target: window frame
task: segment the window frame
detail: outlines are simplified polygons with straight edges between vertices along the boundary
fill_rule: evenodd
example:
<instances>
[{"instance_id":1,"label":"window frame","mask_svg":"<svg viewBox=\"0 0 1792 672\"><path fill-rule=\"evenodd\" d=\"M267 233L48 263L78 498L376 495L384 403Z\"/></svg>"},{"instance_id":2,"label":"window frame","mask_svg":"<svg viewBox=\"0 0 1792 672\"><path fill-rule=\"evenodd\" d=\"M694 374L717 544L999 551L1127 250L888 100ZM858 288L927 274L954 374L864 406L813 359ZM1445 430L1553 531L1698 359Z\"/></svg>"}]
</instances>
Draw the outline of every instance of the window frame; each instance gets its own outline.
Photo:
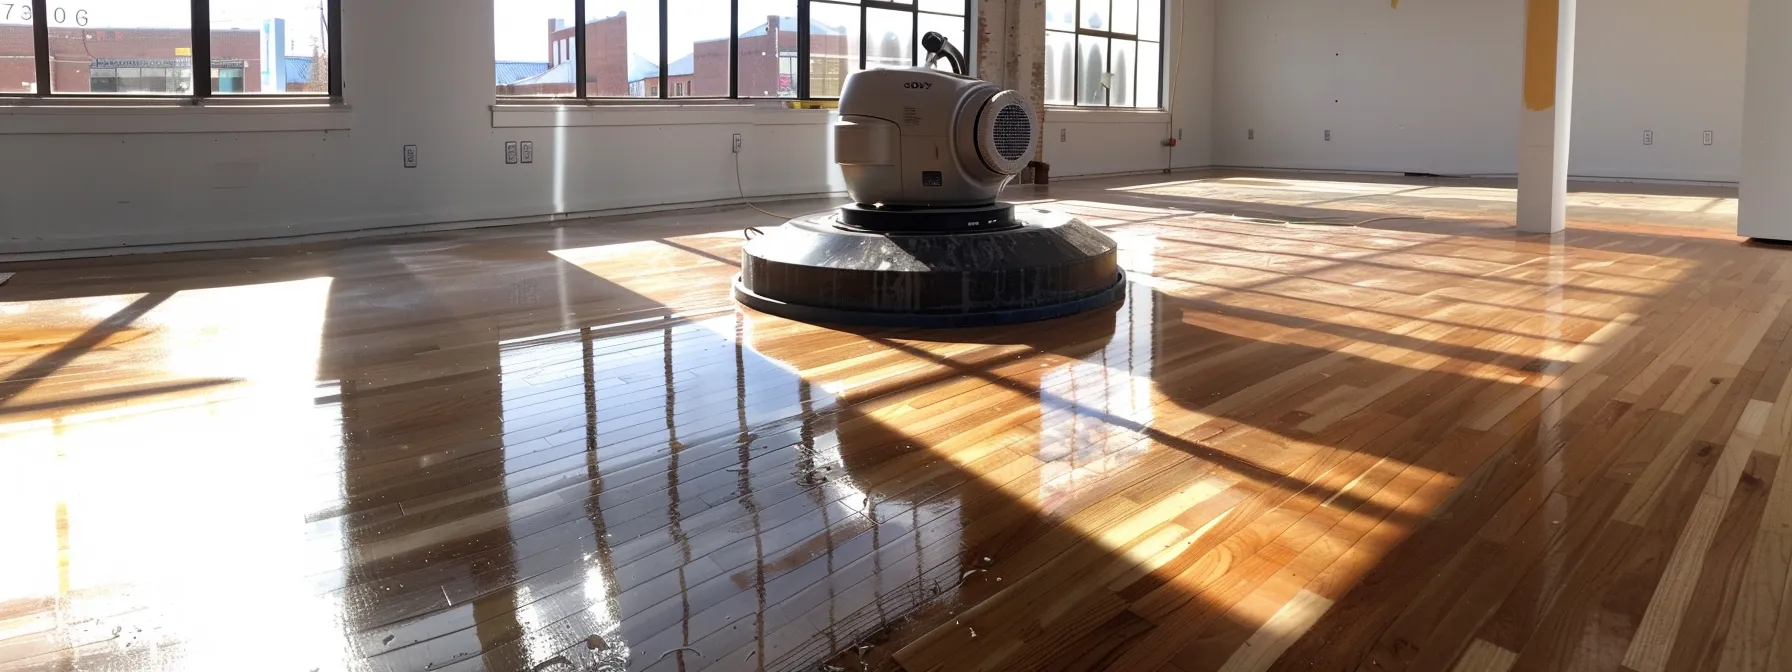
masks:
<instances>
[{"instance_id":1,"label":"window frame","mask_svg":"<svg viewBox=\"0 0 1792 672\"><path fill-rule=\"evenodd\" d=\"M505 105L606 105L663 104L675 100L682 104L706 104L763 101L836 101L838 96L812 96L810 77L811 45L811 5L816 3L855 8L860 12L857 40L859 71L863 71L868 58L866 13L871 9L903 11L911 15L911 66L920 66L926 59L920 44L920 17L926 15L959 18L962 23L961 34L968 42L972 29L976 0L963 0L963 15L925 11L920 8L920 0L897 2L886 0L796 0L795 97L745 96L740 95L740 0L730 0L728 94L724 96L672 96L669 81L669 50L670 0L658 0L659 56L658 94L643 96L589 96L587 48L587 0L569 0L573 5L574 80L574 92L570 95L524 95L495 93L496 102ZM954 43L970 60L972 48Z\"/></svg>"},{"instance_id":2,"label":"window frame","mask_svg":"<svg viewBox=\"0 0 1792 672\"><path fill-rule=\"evenodd\" d=\"M95 100L114 101L190 100L195 104L224 101L236 103L319 101L327 98L333 105L341 103L343 87L341 49L341 0L325 0L328 86L326 93L233 93L220 95L213 91L212 77L200 75L217 68L212 59L211 0L188 0L191 37L192 91L185 93L55 92L53 87L50 42L48 0L30 0L36 80L34 92L0 93L0 101L54 100L58 102Z\"/></svg>"},{"instance_id":3,"label":"window frame","mask_svg":"<svg viewBox=\"0 0 1792 672\"><path fill-rule=\"evenodd\" d=\"M1168 109L1165 99L1165 64L1169 53L1164 45L1169 23L1170 2L1166 0L1136 0L1142 5L1146 2L1157 2L1161 5L1158 14L1158 34L1155 40L1148 40L1135 30L1132 34L1082 27L1082 0L1076 0L1072 20L1075 28L1071 30L1053 28L1048 24L1044 31L1047 37L1053 34L1071 36L1072 64L1079 64L1083 36L1108 40L1105 56L1109 73L1112 69L1114 55L1113 40L1129 40L1135 44L1135 59L1139 44L1148 42L1158 45L1156 104L1148 107L1137 105L1137 65L1136 60L1133 87L1136 104L1129 106L1117 106L1113 104L1113 93L1111 87L1104 92L1104 102L1100 104L1081 102L1082 74L1073 68L1069 103L1046 103L1046 107L1054 109L1139 110L1150 111ZM1112 20L1111 0L1108 18ZM1142 13L1135 10L1135 17ZM1047 55L1047 67L1051 66Z\"/></svg>"}]
</instances>

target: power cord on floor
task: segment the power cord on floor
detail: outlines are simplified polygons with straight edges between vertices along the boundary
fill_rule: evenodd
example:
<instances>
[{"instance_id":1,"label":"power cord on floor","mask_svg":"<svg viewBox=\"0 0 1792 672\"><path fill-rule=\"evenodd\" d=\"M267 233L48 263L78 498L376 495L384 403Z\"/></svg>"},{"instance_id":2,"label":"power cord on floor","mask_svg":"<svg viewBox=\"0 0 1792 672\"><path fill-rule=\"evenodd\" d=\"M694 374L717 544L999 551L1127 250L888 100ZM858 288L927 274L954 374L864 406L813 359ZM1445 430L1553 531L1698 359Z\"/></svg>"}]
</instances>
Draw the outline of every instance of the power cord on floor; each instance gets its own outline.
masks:
<instances>
[{"instance_id":1,"label":"power cord on floor","mask_svg":"<svg viewBox=\"0 0 1792 672\"><path fill-rule=\"evenodd\" d=\"M1166 155L1165 173L1174 172L1175 150L1181 139L1177 134L1176 119L1177 108L1174 98L1180 89L1177 77L1181 59L1185 56L1182 50L1187 43L1187 16L1193 13L1184 11L1179 6L1171 8L1177 23L1176 39L1170 43L1175 53L1169 60L1168 77L1159 91L1159 106L1166 111L1166 136L1170 143Z\"/></svg>"},{"instance_id":2,"label":"power cord on floor","mask_svg":"<svg viewBox=\"0 0 1792 672\"><path fill-rule=\"evenodd\" d=\"M775 213L764 209L747 199L742 181L740 162L740 156L737 151L734 155L734 169L739 195L744 204L765 215L783 220L789 220L795 217ZM748 226L748 230L758 232L756 228Z\"/></svg>"}]
</instances>

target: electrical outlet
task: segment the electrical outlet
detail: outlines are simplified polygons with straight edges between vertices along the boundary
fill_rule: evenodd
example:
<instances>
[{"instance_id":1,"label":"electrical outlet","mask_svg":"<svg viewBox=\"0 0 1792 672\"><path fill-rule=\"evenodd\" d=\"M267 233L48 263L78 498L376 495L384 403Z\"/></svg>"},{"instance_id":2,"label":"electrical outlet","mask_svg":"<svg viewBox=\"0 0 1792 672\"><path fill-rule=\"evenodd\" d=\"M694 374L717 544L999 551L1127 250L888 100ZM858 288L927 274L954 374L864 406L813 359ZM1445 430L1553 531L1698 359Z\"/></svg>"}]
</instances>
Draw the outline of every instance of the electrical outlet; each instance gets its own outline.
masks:
<instances>
[{"instance_id":1,"label":"electrical outlet","mask_svg":"<svg viewBox=\"0 0 1792 672\"><path fill-rule=\"evenodd\" d=\"M1324 131L1324 140L1327 142L1331 141L1332 137L1331 131L1328 129Z\"/></svg>"},{"instance_id":2,"label":"electrical outlet","mask_svg":"<svg viewBox=\"0 0 1792 672\"><path fill-rule=\"evenodd\" d=\"M1646 145L1653 145L1654 135L1652 130L1645 130L1643 136L1643 144Z\"/></svg>"},{"instance_id":3,"label":"electrical outlet","mask_svg":"<svg viewBox=\"0 0 1792 672\"><path fill-rule=\"evenodd\" d=\"M737 154L742 152L743 142L742 135L738 133L732 135L732 152Z\"/></svg>"},{"instance_id":4,"label":"electrical outlet","mask_svg":"<svg viewBox=\"0 0 1792 672\"><path fill-rule=\"evenodd\" d=\"M1703 145L1710 146L1714 144L1714 131L1703 131Z\"/></svg>"},{"instance_id":5,"label":"electrical outlet","mask_svg":"<svg viewBox=\"0 0 1792 672\"><path fill-rule=\"evenodd\" d=\"M1176 136L1178 140L1183 139L1183 129L1178 128L1177 131Z\"/></svg>"},{"instance_id":6,"label":"electrical outlet","mask_svg":"<svg viewBox=\"0 0 1792 672\"><path fill-rule=\"evenodd\" d=\"M534 160L534 149L532 141L522 141L520 144L520 161L524 164L531 164Z\"/></svg>"},{"instance_id":7,"label":"electrical outlet","mask_svg":"<svg viewBox=\"0 0 1792 672\"><path fill-rule=\"evenodd\" d=\"M418 166L418 149L417 145L403 145L403 164L405 168L414 168Z\"/></svg>"},{"instance_id":8,"label":"electrical outlet","mask_svg":"<svg viewBox=\"0 0 1792 672\"><path fill-rule=\"evenodd\" d=\"M1067 128L1060 128L1060 142L1064 142L1067 141Z\"/></svg>"},{"instance_id":9,"label":"electrical outlet","mask_svg":"<svg viewBox=\"0 0 1792 672\"><path fill-rule=\"evenodd\" d=\"M1254 140L1254 129L1247 129L1247 140Z\"/></svg>"},{"instance_id":10,"label":"electrical outlet","mask_svg":"<svg viewBox=\"0 0 1792 672\"><path fill-rule=\"evenodd\" d=\"M514 141L507 141L504 147L504 158L506 164L517 164L519 160L519 153L518 142Z\"/></svg>"}]
</instances>

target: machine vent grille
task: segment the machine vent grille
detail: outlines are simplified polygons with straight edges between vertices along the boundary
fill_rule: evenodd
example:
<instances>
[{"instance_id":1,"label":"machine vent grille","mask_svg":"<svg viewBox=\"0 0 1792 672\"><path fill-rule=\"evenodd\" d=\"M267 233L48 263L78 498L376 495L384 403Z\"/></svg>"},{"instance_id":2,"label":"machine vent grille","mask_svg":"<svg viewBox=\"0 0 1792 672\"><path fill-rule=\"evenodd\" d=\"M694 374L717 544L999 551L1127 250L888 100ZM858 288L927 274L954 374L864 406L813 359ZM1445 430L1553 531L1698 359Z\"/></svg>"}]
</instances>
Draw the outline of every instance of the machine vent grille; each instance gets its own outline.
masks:
<instances>
[{"instance_id":1,"label":"machine vent grille","mask_svg":"<svg viewBox=\"0 0 1792 672\"><path fill-rule=\"evenodd\" d=\"M997 115L993 128L994 144L998 154L1008 161L1016 161L1025 156L1029 148L1033 132L1029 118L1024 109L1018 105L1011 104L1004 107Z\"/></svg>"}]
</instances>

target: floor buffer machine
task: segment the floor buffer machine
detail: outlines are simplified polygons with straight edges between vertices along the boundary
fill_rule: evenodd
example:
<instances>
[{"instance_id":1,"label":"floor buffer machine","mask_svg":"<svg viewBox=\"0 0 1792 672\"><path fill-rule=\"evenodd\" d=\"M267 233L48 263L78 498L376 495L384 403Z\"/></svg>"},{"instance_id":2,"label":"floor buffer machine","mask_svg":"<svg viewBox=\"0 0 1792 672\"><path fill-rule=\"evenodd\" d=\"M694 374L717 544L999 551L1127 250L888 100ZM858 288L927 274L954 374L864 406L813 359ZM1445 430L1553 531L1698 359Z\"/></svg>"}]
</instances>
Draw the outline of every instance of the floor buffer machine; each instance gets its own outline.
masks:
<instances>
[{"instance_id":1,"label":"floor buffer machine","mask_svg":"<svg viewBox=\"0 0 1792 672\"><path fill-rule=\"evenodd\" d=\"M996 201L1001 190L1027 165L1036 151L1039 121L1033 107L1018 93L966 75L962 54L941 35L929 32L922 41L930 56L924 67L869 70L852 74L845 82L833 131L835 156L853 203L830 211L795 218L748 241L733 289L737 301L760 311L805 322L924 328L980 326L1055 318L1111 304L1125 296L1125 277L1117 262L1116 245L1109 237L1066 214ZM941 59L950 62L951 73L931 67Z\"/></svg>"}]
</instances>

